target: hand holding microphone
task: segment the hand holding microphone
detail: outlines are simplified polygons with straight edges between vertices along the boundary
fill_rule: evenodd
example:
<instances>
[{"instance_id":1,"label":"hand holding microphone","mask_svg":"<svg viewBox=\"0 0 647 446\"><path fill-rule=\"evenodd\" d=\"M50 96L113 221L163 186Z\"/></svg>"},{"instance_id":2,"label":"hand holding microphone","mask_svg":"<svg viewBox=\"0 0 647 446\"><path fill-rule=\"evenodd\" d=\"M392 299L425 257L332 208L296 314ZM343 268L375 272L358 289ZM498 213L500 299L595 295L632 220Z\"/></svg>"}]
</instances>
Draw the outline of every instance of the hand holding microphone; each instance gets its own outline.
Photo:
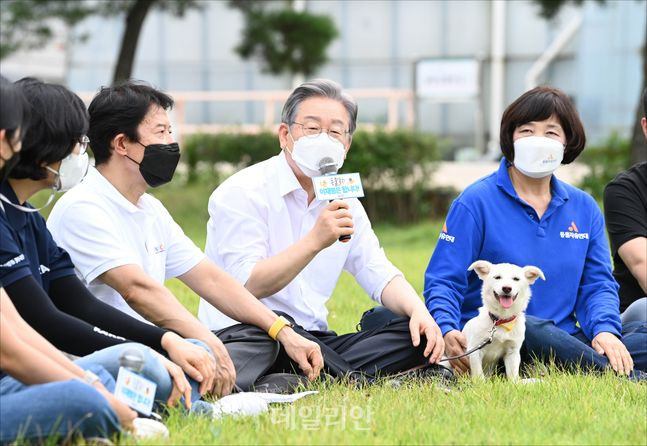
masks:
<instances>
[{"instance_id":1,"label":"hand holding microphone","mask_svg":"<svg viewBox=\"0 0 647 446\"><path fill-rule=\"evenodd\" d=\"M334 160L330 157L325 157L320 160L318 165L320 174L323 176L330 175L334 175L337 173L338 167ZM350 241L352 232L347 234L343 234L338 237L338 240L343 243ZM351 219L350 223L352 229L352 217L348 211L349 218ZM329 204L334 202L337 200L329 200ZM347 202L345 203L346 210L348 208Z\"/></svg>"},{"instance_id":2,"label":"hand holding microphone","mask_svg":"<svg viewBox=\"0 0 647 446\"><path fill-rule=\"evenodd\" d=\"M311 232L317 243L320 250L332 245L335 241L340 240L345 236L349 240L354 231L352 216L347 202L340 200L332 200L326 207L319 216Z\"/></svg>"}]
</instances>

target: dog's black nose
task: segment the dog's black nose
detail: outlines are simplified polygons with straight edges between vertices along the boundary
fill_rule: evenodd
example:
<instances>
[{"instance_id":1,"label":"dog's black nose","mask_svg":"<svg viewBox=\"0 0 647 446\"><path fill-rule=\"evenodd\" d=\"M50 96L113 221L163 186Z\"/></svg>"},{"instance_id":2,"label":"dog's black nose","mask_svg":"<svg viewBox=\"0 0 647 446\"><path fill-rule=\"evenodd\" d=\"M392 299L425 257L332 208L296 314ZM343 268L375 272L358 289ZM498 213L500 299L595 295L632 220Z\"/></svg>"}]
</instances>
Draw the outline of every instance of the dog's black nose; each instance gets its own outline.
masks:
<instances>
[{"instance_id":1,"label":"dog's black nose","mask_svg":"<svg viewBox=\"0 0 647 446\"><path fill-rule=\"evenodd\" d=\"M512 290L512 288L507 286L503 286L505 287L502 287L502 290L504 294L510 294L510 293Z\"/></svg>"}]
</instances>

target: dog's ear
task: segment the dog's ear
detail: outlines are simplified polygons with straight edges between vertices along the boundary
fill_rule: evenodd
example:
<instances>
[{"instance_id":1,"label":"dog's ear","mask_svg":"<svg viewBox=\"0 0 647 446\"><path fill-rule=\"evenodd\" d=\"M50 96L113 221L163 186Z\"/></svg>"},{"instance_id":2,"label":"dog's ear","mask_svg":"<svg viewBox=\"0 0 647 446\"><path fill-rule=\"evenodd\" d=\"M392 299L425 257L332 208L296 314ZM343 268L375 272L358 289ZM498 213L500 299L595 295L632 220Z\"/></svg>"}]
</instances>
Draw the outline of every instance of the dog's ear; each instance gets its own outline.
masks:
<instances>
[{"instance_id":1,"label":"dog's ear","mask_svg":"<svg viewBox=\"0 0 647 446\"><path fill-rule=\"evenodd\" d=\"M542 270L537 267L533 266L525 266L523 269L524 275L530 284L532 284L539 278L543 279L541 280L546 280Z\"/></svg>"},{"instance_id":2,"label":"dog's ear","mask_svg":"<svg viewBox=\"0 0 647 446\"><path fill-rule=\"evenodd\" d=\"M490 262L483 260L478 260L470 265L468 271L474 270L480 279L483 280L489 273L491 269L492 265Z\"/></svg>"}]
</instances>

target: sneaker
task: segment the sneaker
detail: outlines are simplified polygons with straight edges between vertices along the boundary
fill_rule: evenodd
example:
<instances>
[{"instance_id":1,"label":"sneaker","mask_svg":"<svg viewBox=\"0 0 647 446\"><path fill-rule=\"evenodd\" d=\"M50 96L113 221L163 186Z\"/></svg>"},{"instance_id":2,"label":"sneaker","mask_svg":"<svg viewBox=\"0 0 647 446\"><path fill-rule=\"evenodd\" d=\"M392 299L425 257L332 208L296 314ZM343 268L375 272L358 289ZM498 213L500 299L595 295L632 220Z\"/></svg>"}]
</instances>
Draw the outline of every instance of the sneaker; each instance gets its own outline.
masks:
<instances>
[{"instance_id":1,"label":"sneaker","mask_svg":"<svg viewBox=\"0 0 647 446\"><path fill-rule=\"evenodd\" d=\"M84 442L83 444L87 446L115 446L113 442L109 439L101 437L87 437L89 438L84 438ZM68 443L63 443L66 444Z\"/></svg>"},{"instance_id":2,"label":"sneaker","mask_svg":"<svg viewBox=\"0 0 647 446\"><path fill-rule=\"evenodd\" d=\"M226 415L239 416L254 416L268 411L268 403L262 398L251 393L238 393L223 397L213 403L209 403L205 401L197 401L192 404L192 413L200 414L209 416L215 419L219 419Z\"/></svg>"},{"instance_id":3,"label":"sneaker","mask_svg":"<svg viewBox=\"0 0 647 446\"><path fill-rule=\"evenodd\" d=\"M166 426L162 423L153 419L147 418L137 418L133 420L133 426L132 435L137 439L142 439L159 437L168 438L169 436L169 432Z\"/></svg>"}]
</instances>

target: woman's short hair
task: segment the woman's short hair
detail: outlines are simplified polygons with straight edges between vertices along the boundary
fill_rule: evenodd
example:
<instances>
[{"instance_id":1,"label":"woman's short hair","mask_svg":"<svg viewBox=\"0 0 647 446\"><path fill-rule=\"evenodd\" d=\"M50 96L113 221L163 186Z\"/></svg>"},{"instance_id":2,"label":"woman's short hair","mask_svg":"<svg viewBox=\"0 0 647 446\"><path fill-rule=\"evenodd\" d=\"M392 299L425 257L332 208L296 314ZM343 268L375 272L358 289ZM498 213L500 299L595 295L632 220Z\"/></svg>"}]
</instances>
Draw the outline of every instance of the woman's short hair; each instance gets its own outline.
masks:
<instances>
[{"instance_id":1,"label":"woman's short hair","mask_svg":"<svg viewBox=\"0 0 647 446\"><path fill-rule=\"evenodd\" d=\"M40 180L46 178L48 172L41 166L51 164L61 160L71 153L81 137L86 134L88 127L88 114L84 103L78 96L62 85L45 83L33 78L23 78L17 82L30 106L30 125L22 140L22 149L20 153L20 160L11 172L10 178Z\"/></svg>"},{"instance_id":2,"label":"woman's short hair","mask_svg":"<svg viewBox=\"0 0 647 446\"><path fill-rule=\"evenodd\" d=\"M569 97L559 89L548 86L539 86L523 94L507 107L503 114L500 130L500 143L502 152L508 161L514 161L514 153L513 134L516 128L530 122L547 120L550 116L555 115L563 129L566 137L565 149L562 164L568 164L575 160L585 147L586 139L584 129L578 113Z\"/></svg>"}]
</instances>

